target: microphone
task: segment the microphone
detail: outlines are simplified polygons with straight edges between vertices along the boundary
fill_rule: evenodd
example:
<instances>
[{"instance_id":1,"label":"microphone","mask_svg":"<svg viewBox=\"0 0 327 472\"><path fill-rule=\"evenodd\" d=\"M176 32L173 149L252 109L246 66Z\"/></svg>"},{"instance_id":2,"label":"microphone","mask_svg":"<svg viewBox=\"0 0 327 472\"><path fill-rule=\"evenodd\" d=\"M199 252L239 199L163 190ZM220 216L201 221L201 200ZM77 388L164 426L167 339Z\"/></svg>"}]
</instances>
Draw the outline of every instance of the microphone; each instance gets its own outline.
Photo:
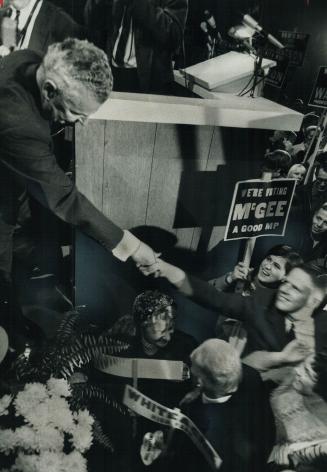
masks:
<instances>
[{"instance_id":1,"label":"microphone","mask_svg":"<svg viewBox=\"0 0 327 472\"><path fill-rule=\"evenodd\" d=\"M244 25L245 25L253 29L258 33L267 39L271 44L280 49L284 49L284 45L276 38L272 35L264 30L255 19L248 14L247 14L245 15L244 15L242 20Z\"/></svg>"},{"instance_id":2,"label":"microphone","mask_svg":"<svg viewBox=\"0 0 327 472\"><path fill-rule=\"evenodd\" d=\"M215 37L217 33L217 28L216 24L215 19L212 14L209 10L205 10L204 13L205 22L206 22L208 29L207 31L208 33L211 37Z\"/></svg>"},{"instance_id":3,"label":"microphone","mask_svg":"<svg viewBox=\"0 0 327 472\"><path fill-rule=\"evenodd\" d=\"M252 38L255 32L253 29L245 25L239 25L231 27L228 31L228 35L234 39L239 40L244 40Z\"/></svg>"}]
</instances>

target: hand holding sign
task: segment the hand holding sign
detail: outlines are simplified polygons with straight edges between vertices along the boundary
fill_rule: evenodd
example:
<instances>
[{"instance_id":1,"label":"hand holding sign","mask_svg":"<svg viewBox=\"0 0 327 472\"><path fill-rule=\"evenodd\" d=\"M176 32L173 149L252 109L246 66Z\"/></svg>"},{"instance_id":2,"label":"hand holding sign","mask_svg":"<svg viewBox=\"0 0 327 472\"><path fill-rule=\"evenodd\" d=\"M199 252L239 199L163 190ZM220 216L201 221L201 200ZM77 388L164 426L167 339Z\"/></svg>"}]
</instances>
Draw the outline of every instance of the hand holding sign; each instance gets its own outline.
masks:
<instances>
[{"instance_id":1,"label":"hand holding sign","mask_svg":"<svg viewBox=\"0 0 327 472\"><path fill-rule=\"evenodd\" d=\"M143 463L147 466L152 464L162 453L165 449L164 437L163 432L159 430L153 433L149 432L144 435L143 440L140 451L140 455Z\"/></svg>"},{"instance_id":2,"label":"hand holding sign","mask_svg":"<svg viewBox=\"0 0 327 472\"><path fill-rule=\"evenodd\" d=\"M244 262L240 262L234 267L233 271L228 274L227 278L227 282L231 284L237 280L247 280L250 274L253 270L253 269L248 267Z\"/></svg>"}]
</instances>

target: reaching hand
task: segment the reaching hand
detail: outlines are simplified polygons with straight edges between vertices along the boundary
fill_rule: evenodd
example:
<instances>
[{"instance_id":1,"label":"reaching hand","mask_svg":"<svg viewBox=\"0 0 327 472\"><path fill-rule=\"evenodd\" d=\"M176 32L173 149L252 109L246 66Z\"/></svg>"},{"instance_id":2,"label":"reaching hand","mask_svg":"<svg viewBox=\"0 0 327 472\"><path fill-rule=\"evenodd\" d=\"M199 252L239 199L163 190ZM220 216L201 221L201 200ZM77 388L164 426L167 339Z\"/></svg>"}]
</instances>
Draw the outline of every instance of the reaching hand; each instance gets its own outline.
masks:
<instances>
[{"instance_id":1,"label":"reaching hand","mask_svg":"<svg viewBox=\"0 0 327 472\"><path fill-rule=\"evenodd\" d=\"M0 57L4 57L10 54L10 52L11 52L9 48L3 45L1 45L0 48Z\"/></svg>"},{"instance_id":2,"label":"reaching hand","mask_svg":"<svg viewBox=\"0 0 327 472\"><path fill-rule=\"evenodd\" d=\"M141 242L138 248L132 256L131 256L134 261L136 265L144 275L148 275L153 274L155 275L159 273L158 262L158 257L162 254L158 253L155 253L152 248L145 243Z\"/></svg>"},{"instance_id":3,"label":"reaching hand","mask_svg":"<svg viewBox=\"0 0 327 472\"><path fill-rule=\"evenodd\" d=\"M288 364L295 364L300 362L304 360L309 354L311 352L307 345L306 345L299 341L295 339L287 344L281 353L283 357Z\"/></svg>"},{"instance_id":4,"label":"reaching hand","mask_svg":"<svg viewBox=\"0 0 327 472\"><path fill-rule=\"evenodd\" d=\"M229 276L232 282L233 282L237 280L247 280L248 276L253 269L250 269L245 263L241 262L239 262L234 268L234 269L230 274L230 276Z\"/></svg>"}]
</instances>

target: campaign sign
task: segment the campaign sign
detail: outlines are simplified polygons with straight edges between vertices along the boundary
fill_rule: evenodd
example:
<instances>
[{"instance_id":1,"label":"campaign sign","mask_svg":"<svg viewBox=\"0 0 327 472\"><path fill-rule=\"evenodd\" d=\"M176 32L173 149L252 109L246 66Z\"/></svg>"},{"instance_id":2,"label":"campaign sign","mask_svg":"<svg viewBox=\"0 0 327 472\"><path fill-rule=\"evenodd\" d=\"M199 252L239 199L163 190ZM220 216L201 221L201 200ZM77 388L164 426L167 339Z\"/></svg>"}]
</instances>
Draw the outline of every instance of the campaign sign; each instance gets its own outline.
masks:
<instances>
[{"instance_id":1,"label":"campaign sign","mask_svg":"<svg viewBox=\"0 0 327 472\"><path fill-rule=\"evenodd\" d=\"M222 460L217 452L203 434L191 420L177 409L170 409L146 396L136 389L126 384L122 403L135 413L159 424L183 431L192 441L205 457L211 467L214 471L218 470L222 464Z\"/></svg>"},{"instance_id":2,"label":"campaign sign","mask_svg":"<svg viewBox=\"0 0 327 472\"><path fill-rule=\"evenodd\" d=\"M270 181L256 180L241 181L236 184L225 233L224 240L242 239L247 238L265 236L283 236L287 222L296 183L294 179L275 179Z\"/></svg>"},{"instance_id":3,"label":"campaign sign","mask_svg":"<svg viewBox=\"0 0 327 472\"><path fill-rule=\"evenodd\" d=\"M276 66L270 69L268 74L266 78L265 79L265 84L267 84L277 88L281 88L283 86L286 76L288 68L289 63L288 60L283 58L282 60L278 60Z\"/></svg>"},{"instance_id":4,"label":"campaign sign","mask_svg":"<svg viewBox=\"0 0 327 472\"><path fill-rule=\"evenodd\" d=\"M289 60L290 65L299 67L303 65L304 60L307 47L310 36L310 34L291 31L279 31L279 36L282 43L285 47L283 51L285 55Z\"/></svg>"},{"instance_id":5,"label":"campaign sign","mask_svg":"<svg viewBox=\"0 0 327 472\"><path fill-rule=\"evenodd\" d=\"M288 31L279 31L278 38L284 46L284 49L279 49L269 44L265 46L263 54L266 58L274 60L278 63L282 61L288 61L289 65L298 67L303 65L304 60L307 47L310 35L305 33L292 32Z\"/></svg>"},{"instance_id":6,"label":"campaign sign","mask_svg":"<svg viewBox=\"0 0 327 472\"><path fill-rule=\"evenodd\" d=\"M309 105L322 108L327 108L327 66L321 66L319 70L317 78L310 98Z\"/></svg>"}]
</instances>

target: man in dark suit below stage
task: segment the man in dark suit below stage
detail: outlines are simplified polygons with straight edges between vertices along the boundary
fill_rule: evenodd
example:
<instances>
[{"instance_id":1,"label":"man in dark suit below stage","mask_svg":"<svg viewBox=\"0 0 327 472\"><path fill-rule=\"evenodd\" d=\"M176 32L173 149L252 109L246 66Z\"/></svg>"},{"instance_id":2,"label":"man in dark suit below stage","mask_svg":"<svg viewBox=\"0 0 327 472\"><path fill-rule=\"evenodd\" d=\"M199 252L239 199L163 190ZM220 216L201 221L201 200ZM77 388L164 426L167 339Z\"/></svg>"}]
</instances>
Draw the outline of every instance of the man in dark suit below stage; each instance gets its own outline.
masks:
<instances>
[{"instance_id":1,"label":"man in dark suit below stage","mask_svg":"<svg viewBox=\"0 0 327 472\"><path fill-rule=\"evenodd\" d=\"M1 12L0 24L3 16L9 17L16 23L17 29L17 40L16 49L31 49L42 55L44 55L49 45L55 42L59 42L69 37L74 37L81 38L85 35L81 26L76 23L66 12L49 1L45 0L9 0L9 7ZM0 55L5 55L11 51L3 45L0 51Z\"/></svg>"},{"instance_id":2,"label":"man in dark suit below stage","mask_svg":"<svg viewBox=\"0 0 327 472\"><path fill-rule=\"evenodd\" d=\"M172 58L175 52L182 46L183 36L187 13L187 0L88 0L85 9L85 18L90 40L107 52L113 66L114 86L117 91L152 93L166 93L170 92L173 76Z\"/></svg>"},{"instance_id":3,"label":"man in dark suit below stage","mask_svg":"<svg viewBox=\"0 0 327 472\"><path fill-rule=\"evenodd\" d=\"M268 434L270 423L269 406L265 399L262 380L255 370L241 364L238 352L229 344L223 340L208 339L191 353L191 373L197 381L197 388L188 394L181 402L182 411L190 418L203 433L223 461L219 472L262 472L270 449ZM188 471L203 471L212 470L206 462L205 458L194 448L183 433L175 433L171 443L171 448L177 452L171 468L175 472L182 470L183 464L187 466Z\"/></svg>"},{"instance_id":4,"label":"man in dark suit below stage","mask_svg":"<svg viewBox=\"0 0 327 472\"><path fill-rule=\"evenodd\" d=\"M124 231L106 217L81 193L58 165L52 150L52 141L50 129L50 122L69 123L84 123L90 114L94 113L109 96L112 86L112 75L105 53L88 42L75 39L68 39L63 42L51 45L43 60L33 51L27 50L14 52L0 61L0 164L0 273L3 284L11 281L11 271L14 233L22 219L28 212L29 195L33 197L62 220L76 227L95 240L119 259L123 261L130 257L138 264L155 264L156 257L152 249L133 236L130 232Z\"/></svg>"}]
</instances>

